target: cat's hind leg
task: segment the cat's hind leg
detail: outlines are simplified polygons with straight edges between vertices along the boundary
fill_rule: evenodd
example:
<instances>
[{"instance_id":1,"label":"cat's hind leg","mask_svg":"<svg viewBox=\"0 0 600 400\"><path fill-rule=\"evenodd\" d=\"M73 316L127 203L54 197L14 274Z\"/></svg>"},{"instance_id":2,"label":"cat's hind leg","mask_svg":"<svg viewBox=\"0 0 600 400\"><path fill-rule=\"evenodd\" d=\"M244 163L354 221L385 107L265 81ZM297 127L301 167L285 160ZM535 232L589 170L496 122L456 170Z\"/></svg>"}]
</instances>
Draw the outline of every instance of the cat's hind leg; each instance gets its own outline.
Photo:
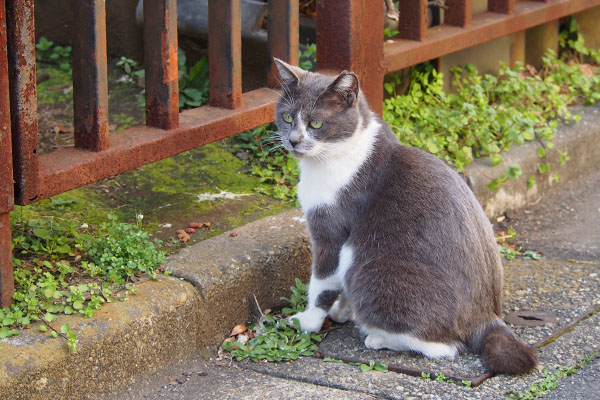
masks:
<instances>
[{"instance_id":1,"label":"cat's hind leg","mask_svg":"<svg viewBox=\"0 0 600 400\"><path fill-rule=\"evenodd\" d=\"M367 333L365 341L366 347L372 349L388 349L398 351L412 351L420 353L430 358L455 358L458 354L458 349L457 345L437 342L424 341L408 333L399 333L387 332L380 329L372 328L367 328L361 327L362 332Z\"/></svg>"}]
</instances>

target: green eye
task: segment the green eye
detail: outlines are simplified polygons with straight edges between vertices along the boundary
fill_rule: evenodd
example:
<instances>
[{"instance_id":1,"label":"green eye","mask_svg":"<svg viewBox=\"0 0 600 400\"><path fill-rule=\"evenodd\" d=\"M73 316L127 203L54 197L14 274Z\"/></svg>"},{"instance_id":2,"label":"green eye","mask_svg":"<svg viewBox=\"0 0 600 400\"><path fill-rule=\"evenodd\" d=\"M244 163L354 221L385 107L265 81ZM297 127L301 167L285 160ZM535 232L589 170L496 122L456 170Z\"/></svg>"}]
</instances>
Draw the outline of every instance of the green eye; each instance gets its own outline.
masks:
<instances>
[{"instance_id":1,"label":"green eye","mask_svg":"<svg viewBox=\"0 0 600 400\"><path fill-rule=\"evenodd\" d=\"M317 129L321 128L322 124L323 124L322 121L318 121L315 120L311 121L310 122L310 126L315 129Z\"/></svg>"},{"instance_id":2,"label":"green eye","mask_svg":"<svg viewBox=\"0 0 600 400\"><path fill-rule=\"evenodd\" d=\"M283 114L282 112L282 117L285 122L290 123L293 121L292 117L289 113L285 112Z\"/></svg>"}]
</instances>

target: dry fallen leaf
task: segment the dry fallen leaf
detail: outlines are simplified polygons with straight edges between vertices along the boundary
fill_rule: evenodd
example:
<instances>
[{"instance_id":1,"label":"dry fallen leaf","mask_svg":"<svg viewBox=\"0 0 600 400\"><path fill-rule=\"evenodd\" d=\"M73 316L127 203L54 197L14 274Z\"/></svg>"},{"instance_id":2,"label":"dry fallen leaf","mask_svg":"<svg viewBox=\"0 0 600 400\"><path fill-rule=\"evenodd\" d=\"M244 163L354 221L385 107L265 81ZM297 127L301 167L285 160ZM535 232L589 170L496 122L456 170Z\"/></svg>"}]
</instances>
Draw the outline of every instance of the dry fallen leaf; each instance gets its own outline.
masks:
<instances>
[{"instance_id":1,"label":"dry fallen leaf","mask_svg":"<svg viewBox=\"0 0 600 400\"><path fill-rule=\"evenodd\" d=\"M197 231L193 228L186 228L185 231L186 233L191 234L196 232Z\"/></svg>"},{"instance_id":2,"label":"dry fallen leaf","mask_svg":"<svg viewBox=\"0 0 600 400\"><path fill-rule=\"evenodd\" d=\"M230 336L234 336L238 335L247 331L249 329L243 324L239 324L233 328L230 334Z\"/></svg>"},{"instance_id":3,"label":"dry fallen leaf","mask_svg":"<svg viewBox=\"0 0 600 400\"><path fill-rule=\"evenodd\" d=\"M177 236L181 242L186 243L190 240L190 236L182 229L178 229L180 230L177 230Z\"/></svg>"},{"instance_id":4,"label":"dry fallen leaf","mask_svg":"<svg viewBox=\"0 0 600 400\"><path fill-rule=\"evenodd\" d=\"M188 225L191 228L201 228L204 226L209 227L211 226L211 222L189 222Z\"/></svg>"}]
</instances>

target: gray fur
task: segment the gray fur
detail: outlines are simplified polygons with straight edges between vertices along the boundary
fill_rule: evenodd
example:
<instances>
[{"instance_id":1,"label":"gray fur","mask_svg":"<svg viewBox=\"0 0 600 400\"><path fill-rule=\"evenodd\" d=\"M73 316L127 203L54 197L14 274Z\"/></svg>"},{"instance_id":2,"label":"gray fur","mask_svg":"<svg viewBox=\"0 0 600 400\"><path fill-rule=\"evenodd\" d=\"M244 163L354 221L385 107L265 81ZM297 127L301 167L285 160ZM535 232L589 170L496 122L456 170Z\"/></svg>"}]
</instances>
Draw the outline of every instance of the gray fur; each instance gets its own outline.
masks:
<instances>
[{"instance_id":1,"label":"gray fur","mask_svg":"<svg viewBox=\"0 0 600 400\"><path fill-rule=\"evenodd\" d=\"M492 228L475 196L456 172L434 156L414 148L401 145L385 123L381 122L373 151L350 182L337 193L335 204L311 208L306 214L313 251L313 276L324 279L336 273L341 248L345 243L353 249L354 257L343 286L354 311L356 324L377 328L394 333L409 333L424 341L457 344L458 348L486 354L488 332L492 331L514 344L513 349L507 349L503 362L488 359L491 369L497 372L518 373L530 370L536 363L535 355L529 347L519 342L500 320L503 271ZM348 139L355 131L360 120L365 128L374 116L369 110L366 100L358 88L358 80L354 74L345 71L336 77L289 69L288 65L276 60L285 82L283 96L275 108L283 146L297 156L304 156L298 149L303 145L303 139L293 147L288 140L297 127L282 120L284 111L295 117L300 113L305 125L316 118L324 123L320 129L307 131L314 140L325 142L338 142ZM327 311L333 302L331 293L323 293L322 301L317 305ZM527 359L513 362L515 349L528 355Z\"/></svg>"}]
</instances>

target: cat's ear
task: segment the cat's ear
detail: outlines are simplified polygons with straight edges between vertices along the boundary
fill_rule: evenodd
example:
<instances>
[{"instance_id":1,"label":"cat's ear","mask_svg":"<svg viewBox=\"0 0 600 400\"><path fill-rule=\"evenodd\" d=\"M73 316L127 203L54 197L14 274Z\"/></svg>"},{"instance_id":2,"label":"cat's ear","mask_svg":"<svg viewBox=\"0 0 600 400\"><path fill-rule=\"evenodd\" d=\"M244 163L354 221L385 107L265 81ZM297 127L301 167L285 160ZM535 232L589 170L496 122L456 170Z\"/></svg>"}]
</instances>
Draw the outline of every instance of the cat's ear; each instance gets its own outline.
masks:
<instances>
[{"instance_id":1,"label":"cat's ear","mask_svg":"<svg viewBox=\"0 0 600 400\"><path fill-rule=\"evenodd\" d=\"M352 106L358 97L359 87L359 81L357 75L352 72L346 71L342 71L328 87L325 92L326 97L335 96L348 107Z\"/></svg>"},{"instance_id":2,"label":"cat's ear","mask_svg":"<svg viewBox=\"0 0 600 400\"><path fill-rule=\"evenodd\" d=\"M273 59L277 67L284 84L287 86L291 86L298 83L299 79L307 72L300 68L295 66L290 65L279 59L274 57Z\"/></svg>"}]
</instances>

